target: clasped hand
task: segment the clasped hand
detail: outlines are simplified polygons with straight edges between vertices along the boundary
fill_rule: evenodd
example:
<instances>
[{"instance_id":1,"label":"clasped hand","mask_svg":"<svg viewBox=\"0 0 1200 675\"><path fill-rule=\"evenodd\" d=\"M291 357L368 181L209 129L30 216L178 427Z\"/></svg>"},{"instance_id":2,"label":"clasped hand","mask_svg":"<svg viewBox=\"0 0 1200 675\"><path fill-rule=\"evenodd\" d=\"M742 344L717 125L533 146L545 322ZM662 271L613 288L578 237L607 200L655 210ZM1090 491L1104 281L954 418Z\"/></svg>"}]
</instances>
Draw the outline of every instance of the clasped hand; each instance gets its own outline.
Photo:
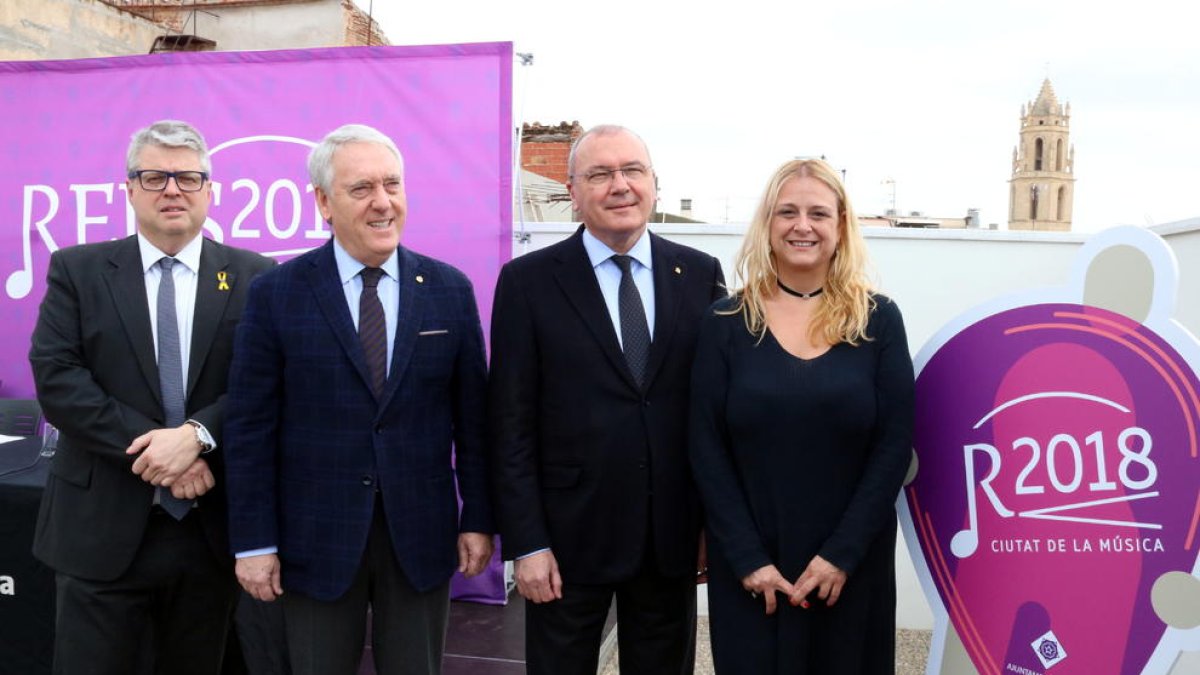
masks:
<instances>
[{"instance_id":1,"label":"clasped hand","mask_svg":"<svg viewBox=\"0 0 1200 675\"><path fill-rule=\"evenodd\" d=\"M846 573L819 556L815 556L803 572L794 583L789 582L774 565L763 566L742 579L742 585L754 598L763 597L766 615L774 614L777 608L776 593L783 593L792 605L807 609L810 605L806 597L815 590L818 597L829 607L836 603L847 580Z\"/></svg>"},{"instance_id":2,"label":"clasped hand","mask_svg":"<svg viewBox=\"0 0 1200 675\"><path fill-rule=\"evenodd\" d=\"M152 430L136 438L125 451L127 455L138 455L132 466L132 472L138 475L145 481L156 486L170 487L173 496L183 499L194 499L204 494L215 486L215 478L206 461L199 457L201 449L197 440L195 428L187 423L178 427Z\"/></svg>"}]
</instances>

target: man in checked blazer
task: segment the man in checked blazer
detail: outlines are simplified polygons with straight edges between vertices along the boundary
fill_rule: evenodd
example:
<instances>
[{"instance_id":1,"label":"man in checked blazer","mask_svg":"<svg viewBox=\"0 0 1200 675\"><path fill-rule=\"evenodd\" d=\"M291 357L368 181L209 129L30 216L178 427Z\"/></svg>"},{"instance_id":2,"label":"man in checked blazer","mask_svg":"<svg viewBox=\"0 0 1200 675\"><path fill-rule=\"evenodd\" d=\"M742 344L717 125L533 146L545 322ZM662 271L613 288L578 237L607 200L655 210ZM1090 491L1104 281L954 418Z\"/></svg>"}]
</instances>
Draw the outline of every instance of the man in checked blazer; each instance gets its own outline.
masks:
<instances>
[{"instance_id":1,"label":"man in checked blazer","mask_svg":"<svg viewBox=\"0 0 1200 675\"><path fill-rule=\"evenodd\" d=\"M470 281L457 269L399 245L406 214L402 157L392 140L370 126L346 125L327 135L309 155L309 171L321 215L332 225L332 241L265 274L253 285L237 338L231 373L227 428L231 542L240 583L254 598L269 601L281 596L293 671L300 675L352 675L358 671L368 606L372 609L372 643L378 673L440 673L448 608L449 579L456 569L469 576L479 573L490 559L492 526L484 468L486 369L481 326ZM460 515L455 495L456 477L463 504Z\"/></svg>"},{"instance_id":2,"label":"man in checked blazer","mask_svg":"<svg viewBox=\"0 0 1200 675\"><path fill-rule=\"evenodd\" d=\"M127 156L127 193L137 224L137 236L62 249L51 255L46 291L32 338L30 357L40 405L61 434L42 501L34 542L34 555L56 571L57 600L54 672L59 675L125 675L149 658L156 674L218 674L237 589L228 549L222 471L226 379L237 322L252 278L274 263L260 255L222 245L200 236L211 198L211 165L203 137L183 121L160 121L134 134ZM173 516L164 506L179 497Z\"/></svg>"},{"instance_id":3,"label":"man in checked blazer","mask_svg":"<svg viewBox=\"0 0 1200 675\"><path fill-rule=\"evenodd\" d=\"M686 438L690 373L700 317L722 291L723 275L717 259L649 233L646 223L656 201L655 177L646 145L625 128L601 125L580 136L569 156L570 194L584 225L566 241L515 259L501 269L493 312L489 420L494 490L505 558L514 559L518 590L526 599L526 655L530 673L565 675L595 673L603 625L614 595L617 601L621 673L659 674L692 672L700 511L688 464Z\"/></svg>"}]
</instances>

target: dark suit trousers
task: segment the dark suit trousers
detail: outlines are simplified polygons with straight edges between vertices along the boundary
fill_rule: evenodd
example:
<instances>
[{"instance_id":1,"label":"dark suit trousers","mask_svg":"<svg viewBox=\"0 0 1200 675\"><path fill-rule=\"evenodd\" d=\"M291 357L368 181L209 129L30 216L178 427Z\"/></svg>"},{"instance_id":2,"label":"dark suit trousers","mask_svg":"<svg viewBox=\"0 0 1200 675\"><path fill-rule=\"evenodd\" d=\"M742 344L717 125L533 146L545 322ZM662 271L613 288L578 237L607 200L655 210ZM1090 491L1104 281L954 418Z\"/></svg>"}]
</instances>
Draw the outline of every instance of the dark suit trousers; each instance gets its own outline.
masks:
<instances>
[{"instance_id":1,"label":"dark suit trousers","mask_svg":"<svg viewBox=\"0 0 1200 675\"><path fill-rule=\"evenodd\" d=\"M243 591L239 594L234 619L236 638L230 638L238 643L240 656L244 665L241 671L227 667L224 675L235 675L239 672L249 675L292 675L287 646L283 612L280 602L267 602L256 600Z\"/></svg>"},{"instance_id":2,"label":"dark suit trousers","mask_svg":"<svg viewBox=\"0 0 1200 675\"><path fill-rule=\"evenodd\" d=\"M292 671L297 675L356 675L365 644L367 608L371 609L372 636L371 640L375 671L381 675L435 675L440 673L449 611L449 580L428 592L420 593L413 588L398 563L387 528L381 499L377 498L364 558L347 594L331 602L316 600L298 593L284 593L282 599Z\"/></svg>"},{"instance_id":3,"label":"dark suit trousers","mask_svg":"<svg viewBox=\"0 0 1200 675\"><path fill-rule=\"evenodd\" d=\"M128 675L150 656L157 675L217 675L220 671L237 585L231 570L220 565L207 541L196 513L177 521L157 507L151 513L143 540L129 569L116 580L108 582L86 580L62 574L56 575L57 607L54 670L55 675Z\"/></svg>"},{"instance_id":4,"label":"dark suit trousers","mask_svg":"<svg viewBox=\"0 0 1200 675\"><path fill-rule=\"evenodd\" d=\"M653 556L648 555L635 576L620 583L599 585L563 582L562 600L542 604L526 603L526 647L527 675L594 675L597 671L603 629L612 601L616 598L619 663L621 675L662 675L691 674L694 668L696 608L696 581L694 576L665 577L658 572Z\"/></svg>"}]
</instances>

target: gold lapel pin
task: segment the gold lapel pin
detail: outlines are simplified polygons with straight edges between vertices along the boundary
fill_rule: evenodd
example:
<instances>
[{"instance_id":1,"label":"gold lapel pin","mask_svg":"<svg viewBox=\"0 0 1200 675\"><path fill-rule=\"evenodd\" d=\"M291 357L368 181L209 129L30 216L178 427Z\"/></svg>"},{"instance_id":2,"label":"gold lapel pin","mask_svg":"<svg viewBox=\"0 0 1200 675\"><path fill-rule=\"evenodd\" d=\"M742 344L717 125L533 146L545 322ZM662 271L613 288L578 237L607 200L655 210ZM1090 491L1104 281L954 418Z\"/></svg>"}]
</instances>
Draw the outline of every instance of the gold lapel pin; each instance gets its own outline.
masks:
<instances>
[{"instance_id":1,"label":"gold lapel pin","mask_svg":"<svg viewBox=\"0 0 1200 675\"><path fill-rule=\"evenodd\" d=\"M421 275L417 275L415 278L416 282L420 284L424 283L424 277Z\"/></svg>"},{"instance_id":2,"label":"gold lapel pin","mask_svg":"<svg viewBox=\"0 0 1200 675\"><path fill-rule=\"evenodd\" d=\"M230 287L227 282L228 278L227 272L223 271L217 271L218 288L219 291L229 291Z\"/></svg>"},{"instance_id":3,"label":"gold lapel pin","mask_svg":"<svg viewBox=\"0 0 1200 675\"><path fill-rule=\"evenodd\" d=\"M678 266L677 266L674 268L674 272L678 275L682 274L682 271L680 267Z\"/></svg>"}]
</instances>

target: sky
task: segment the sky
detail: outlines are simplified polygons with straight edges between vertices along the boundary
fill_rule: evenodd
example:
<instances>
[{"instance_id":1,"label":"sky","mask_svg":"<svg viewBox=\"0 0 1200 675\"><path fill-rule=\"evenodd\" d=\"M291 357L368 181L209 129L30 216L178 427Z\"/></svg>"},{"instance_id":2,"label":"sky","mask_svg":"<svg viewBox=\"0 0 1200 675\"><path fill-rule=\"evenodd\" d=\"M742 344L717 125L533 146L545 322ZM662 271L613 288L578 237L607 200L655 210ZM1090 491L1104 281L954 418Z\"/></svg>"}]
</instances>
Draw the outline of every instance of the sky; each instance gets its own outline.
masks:
<instances>
[{"instance_id":1,"label":"sky","mask_svg":"<svg viewBox=\"0 0 1200 675\"><path fill-rule=\"evenodd\" d=\"M514 64L514 122L578 121L585 127L611 122L633 128L647 142L659 181L661 210L678 213L680 198L692 198L695 217L714 223L746 223L769 177L781 163L795 157L823 156L845 174L849 196L859 214L881 213L891 206L893 185L897 210L939 217L965 216L968 208L981 208L981 222L1006 228L1012 153L1018 139L1021 107L1034 99L1048 76L1060 102L1071 105L1070 141L1075 147L1074 231L1089 232L1120 224L1153 225L1200 216L1200 44L1193 31L1200 11L1185 2L1154 0L1131 2L1043 0L1038 2L832 0L823 3L752 0L712 3L653 0L593 2L468 0L420 3L397 0L356 0L363 11L370 9L393 45L512 41L515 52L533 53L533 65Z\"/></svg>"}]
</instances>

